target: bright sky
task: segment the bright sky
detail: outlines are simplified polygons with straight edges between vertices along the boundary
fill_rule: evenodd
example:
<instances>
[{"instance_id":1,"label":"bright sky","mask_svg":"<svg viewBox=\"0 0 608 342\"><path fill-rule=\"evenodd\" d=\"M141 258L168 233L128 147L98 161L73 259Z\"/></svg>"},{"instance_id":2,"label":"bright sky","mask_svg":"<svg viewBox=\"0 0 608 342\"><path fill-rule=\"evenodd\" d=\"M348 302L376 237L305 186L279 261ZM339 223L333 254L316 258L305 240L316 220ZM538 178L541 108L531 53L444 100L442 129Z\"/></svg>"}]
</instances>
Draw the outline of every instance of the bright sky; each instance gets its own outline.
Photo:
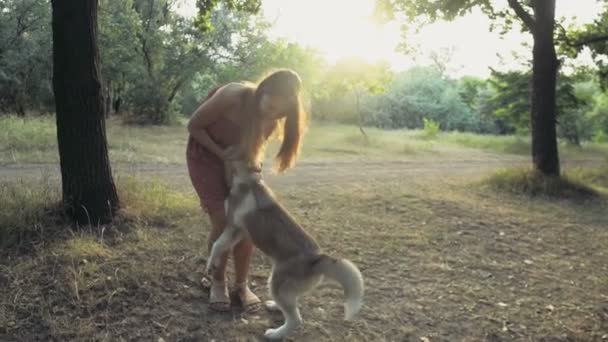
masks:
<instances>
[{"instance_id":1,"label":"bright sky","mask_svg":"<svg viewBox=\"0 0 608 342\"><path fill-rule=\"evenodd\" d=\"M371 17L375 0L263 0L263 14L275 24L271 32L273 36L286 38L304 45L316 48L331 62L341 57L358 56L370 61L387 60L395 70L401 70L416 64L429 64L429 53L446 49L452 50L448 71L455 76L467 74L468 75L485 76L489 74L488 66L502 70L516 68L527 58L531 56L531 49L520 46L524 42L532 43L528 33L512 32L501 38L498 34L489 31L490 20L479 12L474 12L453 22L439 22L423 28L418 35L408 37L409 44L417 48L419 56L407 56L394 50L402 38L398 23L390 23L383 26L377 26L372 22ZM600 10L601 6L597 0L557 0L557 17L577 17L576 22L581 23L590 22ZM187 4L194 4L194 0L183 0Z\"/></svg>"}]
</instances>

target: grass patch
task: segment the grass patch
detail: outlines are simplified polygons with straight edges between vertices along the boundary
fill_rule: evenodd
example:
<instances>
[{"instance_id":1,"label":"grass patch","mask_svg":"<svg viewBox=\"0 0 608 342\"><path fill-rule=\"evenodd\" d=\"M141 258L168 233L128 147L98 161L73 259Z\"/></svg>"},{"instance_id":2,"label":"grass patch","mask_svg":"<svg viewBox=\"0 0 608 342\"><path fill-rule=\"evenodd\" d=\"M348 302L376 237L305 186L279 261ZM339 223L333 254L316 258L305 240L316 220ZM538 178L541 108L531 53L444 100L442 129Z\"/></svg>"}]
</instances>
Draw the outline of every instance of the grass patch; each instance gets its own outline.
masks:
<instances>
[{"instance_id":1,"label":"grass patch","mask_svg":"<svg viewBox=\"0 0 608 342\"><path fill-rule=\"evenodd\" d=\"M569 171L569 174L587 183L592 185L603 189L608 190L608 165L596 168L579 168Z\"/></svg>"},{"instance_id":2,"label":"grass patch","mask_svg":"<svg viewBox=\"0 0 608 342\"><path fill-rule=\"evenodd\" d=\"M117 185L123 207L114 223L103 227L81 227L81 231L74 231L67 220L56 220L45 211L47 203L60 202L60 184L45 181L40 183L23 182L1 183L0 200L4 205L0 215L0 231L3 243L0 260L0 340L114 340L129 335L131 339L157 340L160 333L157 329L167 324L166 315L154 305L166 301L197 285L200 279L187 278L194 272L180 250L187 242L204 246L199 237L183 233L182 227L192 227L194 222L200 220L200 209L194 199L176 191L158 180L140 181L134 178L118 178ZM133 322L142 319L148 321L148 327L132 328ZM35 253L25 253L32 250L17 249L18 245L35 245ZM167 274L178 270L181 277L175 279ZM32 229L34 234L24 234ZM174 228L168 233L166 227ZM197 292L197 298L204 296ZM186 257L193 259L196 254Z\"/></svg>"},{"instance_id":3,"label":"grass patch","mask_svg":"<svg viewBox=\"0 0 608 342\"><path fill-rule=\"evenodd\" d=\"M518 136L504 136L482 135L470 133L458 132L445 132L440 135L438 139L441 143L453 145L473 149L485 150L500 153L523 155L529 154L531 149L529 139Z\"/></svg>"},{"instance_id":4,"label":"grass patch","mask_svg":"<svg viewBox=\"0 0 608 342\"><path fill-rule=\"evenodd\" d=\"M58 161L56 133L54 118L49 116L42 116L24 119L11 116L0 116L0 162L9 163L7 162L38 161L47 162L54 161Z\"/></svg>"},{"instance_id":5,"label":"grass patch","mask_svg":"<svg viewBox=\"0 0 608 342\"><path fill-rule=\"evenodd\" d=\"M184 124L165 126L148 126L126 125L122 124L120 120L108 120L108 139L110 159L115 162L134 163L156 163L165 164L184 163L187 138L187 131Z\"/></svg>"},{"instance_id":6,"label":"grass patch","mask_svg":"<svg viewBox=\"0 0 608 342\"><path fill-rule=\"evenodd\" d=\"M43 178L34 182L21 180L14 182L0 181L0 203L2 203L2 210L0 210L0 250L10 249L28 250L35 246L60 233L61 229L56 226L62 219L62 213L58 210L61 197L57 186L49 182L48 179Z\"/></svg>"},{"instance_id":7,"label":"grass patch","mask_svg":"<svg viewBox=\"0 0 608 342\"><path fill-rule=\"evenodd\" d=\"M58 254L69 258L78 259L87 258L85 259L103 258L107 258L111 256L112 252L102 241L102 240L94 236L88 234L84 234L81 236L72 238L59 245L55 250Z\"/></svg>"},{"instance_id":8,"label":"grass patch","mask_svg":"<svg viewBox=\"0 0 608 342\"><path fill-rule=\"evenodd\" d=\"M421 154L435 152L434 143L417 138L410 130L385 130L367 127L365 130L367 137L362 134L357 126L336 124L328 124L320 123L312 126L305 138L302 154L304 158L327 157L350 157L348 156L380 157Z\"/></svg>"},{"instance_id":9,"label":"grass patch","mask_svg":"<svg viewBox=\"0 0 608 342\"><path fill-rule=\"evenodd\" d=\"M308 159L340 158L361 159L373 158L382 159L416 155L420 156L441 154L468 153L475 150L501 154L530 155L530 137L481 135L472 133L454 132L435 132L431 130L385 130L366 126L367 139L359 130L358 126L320 122L312 124L305 138L302 150L302 157ZM184 122L171 126L147 126L125 125L118 119L107 120L108 149L111 163L133 163L184 164L187 133ZM23 163L58 162L55 122L52 116L22 119L14 117L0 117L0 163ZM584 143L581 148L560 143L560 153L568 158L605 156L608 151L608 143ZM276 142L271 144L268 151L270 157L276 152L278 146Z\"/></svg>"},{"instance_id":10,"label":"grass patch","mask_svg":"<svg viewBox=\"0 0 608 342\"><path fill-rule=\"evenodd\" d=\"M601 194L579 178L567 175L563 175L559 177L546 176L537 171L527 168L521 168L519 169L509 169L500 171L489 177L486 181L490 186L498 190L534 197L545 197L578 200L586 200L598 198Z\"/></svg>"},{"instance_id":11,"label":"grass patch","mask_svg":"<svg viewBox=\"0 0 608 342\"><path fill-rule=\"evenodd\" d=\"M169 227L174 226L179 223L182 219L190 217L199 213L199 208L198 203L194 196L187 195L183 193L172 190L169 185L156 179L142 181L132 177L118 179L118 189L122 207L121 210L121 216L139 226L151 226Z\"/></svg>"},{"instance_id":12,"label":"grass patch","mask_svg":"<svg viewBox=\"0 0 608 342\"><path fill-rule=\"evenodd\" d=\"M101 227L81 227L79 230L97 238L92 240L88 238L78 240L70 222L64 215L61 209L61 200L60 185L44 177L34 182L21 180L10 182L0 182L0 201L3 205L0 215L0 250L26 253L34 249L39 249L55 241L72 238L68 244L61 247L63 252L81 254L106 255L106 251L95 241L102 241L105 234L110 240L115 232L126 231L133 227L144 228L149 226L164 227L173 227L201 212L195 197L172 190L170 186L158 180L141 181L131 177L117 179L117 186L122 207L120 212L112 224Z\"/></svg>"}]
</instances>

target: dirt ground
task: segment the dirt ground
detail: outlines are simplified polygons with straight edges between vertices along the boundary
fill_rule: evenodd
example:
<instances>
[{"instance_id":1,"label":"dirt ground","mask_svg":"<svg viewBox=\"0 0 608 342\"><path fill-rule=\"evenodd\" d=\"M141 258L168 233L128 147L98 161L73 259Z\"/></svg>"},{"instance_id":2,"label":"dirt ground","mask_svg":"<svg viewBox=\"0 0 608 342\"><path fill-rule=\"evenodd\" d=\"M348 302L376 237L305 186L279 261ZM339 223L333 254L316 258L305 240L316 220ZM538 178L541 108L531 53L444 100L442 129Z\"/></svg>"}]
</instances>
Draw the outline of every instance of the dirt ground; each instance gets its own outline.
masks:
<instances>
[{"instance_id":1,"label":"dirt ground","mask_svg":"<svg viewBox=\"0 0 608 342\"><path fill-rule=\"evenodd\" d=\"M532 199L496 193L479 182L484 176L497 169L526 164L528 159L516 157L477 156L464 160L421 160L346 162L305 161L287 175L267 175L268 182L295 217L318 241L326 253L351 259L361 269L366 284L365 305L357 319L344 323L341 290L335 285L326 283L299 301L305 324L288 340L297 341L608 341L608 206L605 199L578 203L567 200ZM237 304L229 314L211 313L207 307L208 290L199 284L204 266L207 222L195 207L183 219L168 227L151 225L136 232L127 232L103 244L102 252L83 251L81 255L63 254L50 246L26 255L11 256L0 262L0 341L262 341L264 329L282 324L282 315L263 311L255 314L243 314ZM116 176L131 175L161 179L188 196L194 196L183 165L115 165ZM53 165L0 166L0 179L47 176L54 180L59 174ZM254 259L251 279L254 291L267 300L265 282L269 272L269 261L258 253ZM594 160L565 161L565 168L600 163Z\"/></svg>"}]
</instances>

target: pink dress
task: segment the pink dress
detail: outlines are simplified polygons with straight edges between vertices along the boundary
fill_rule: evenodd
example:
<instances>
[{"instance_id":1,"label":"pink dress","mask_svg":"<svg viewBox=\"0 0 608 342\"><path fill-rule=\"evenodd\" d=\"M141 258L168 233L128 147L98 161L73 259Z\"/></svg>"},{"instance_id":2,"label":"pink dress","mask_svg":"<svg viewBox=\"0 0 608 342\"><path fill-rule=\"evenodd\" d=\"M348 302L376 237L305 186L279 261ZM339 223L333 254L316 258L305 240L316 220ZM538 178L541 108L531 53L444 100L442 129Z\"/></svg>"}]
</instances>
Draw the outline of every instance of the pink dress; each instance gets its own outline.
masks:
<instances>
[{"instance_id":1,"label":"pink dress","mask_svg":"<svg viewBox=\"0 0 608 342\"><path fill-rule=\"evenodd\" d=\"M200 204L203 210L209 213L218 210L224 211L224 201L228 195L228 187L225 181L225 174L224 165L222 160L199 143L191 136L189 136L186 155L188 169L192 184L200 200ZM215 142L223 149L240 142L240 127L235 123L224 117L220 117L218 120L209 125L206 129L211 138ZM210 92L205 100L211 97L217 88Z\"/></svg>"}]
</instances>

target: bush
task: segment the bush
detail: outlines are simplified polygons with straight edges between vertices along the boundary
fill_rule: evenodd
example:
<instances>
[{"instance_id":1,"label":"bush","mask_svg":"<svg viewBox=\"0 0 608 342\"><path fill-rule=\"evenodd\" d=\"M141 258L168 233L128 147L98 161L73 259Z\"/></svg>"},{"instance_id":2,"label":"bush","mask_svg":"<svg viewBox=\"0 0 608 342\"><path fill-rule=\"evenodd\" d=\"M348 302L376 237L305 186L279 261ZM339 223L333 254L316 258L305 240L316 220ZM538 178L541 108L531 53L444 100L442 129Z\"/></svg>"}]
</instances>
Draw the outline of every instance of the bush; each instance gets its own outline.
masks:
<instances>
[{"instance_id":1,"label":"bush","mask_svg":"<svg viewBox=\"0 0 608 342\"><path fill-rule=\"evenodd\" d=\"M129 103L132 107L129 115L126 120L131 123L144 124L153 124L157 125L172 124L176 122L180 116L180 102L174 100L171 104L168 100L168 94L156 84L152 82L141 82L129 95Z\"/></svg>"},{"instance_id":2,"label":"bush","mask_svg":"<svg viewBox=\"0 0 608 342\"><path fill-rule=\"evenodd\" d=\"M377 127L394 129L403 128L417 129L425 127L423 118L432 119L444 130L454 130L476 132L483 132L487 127L492 128L492 121L481 116L476 109L470 107L464 100L458 89L458 84L453 80L445 78L433 68L423 67L418 67L399 74L389 86L387 92L381 95L371 97L363 103L364 112L366 117L366 123Z\"/></svg>"},{"instance_id":3,"label":"bush","mask_svg":"<svg viewBox=\"0 0 608 342\"><path fill-rule=\"evenodd\" d=\"M440 130L439 123L431 119L423 118L424 126L423 130L424 132L424 136L431 139L436 138Z\"/></svg>"}]
</instances>

